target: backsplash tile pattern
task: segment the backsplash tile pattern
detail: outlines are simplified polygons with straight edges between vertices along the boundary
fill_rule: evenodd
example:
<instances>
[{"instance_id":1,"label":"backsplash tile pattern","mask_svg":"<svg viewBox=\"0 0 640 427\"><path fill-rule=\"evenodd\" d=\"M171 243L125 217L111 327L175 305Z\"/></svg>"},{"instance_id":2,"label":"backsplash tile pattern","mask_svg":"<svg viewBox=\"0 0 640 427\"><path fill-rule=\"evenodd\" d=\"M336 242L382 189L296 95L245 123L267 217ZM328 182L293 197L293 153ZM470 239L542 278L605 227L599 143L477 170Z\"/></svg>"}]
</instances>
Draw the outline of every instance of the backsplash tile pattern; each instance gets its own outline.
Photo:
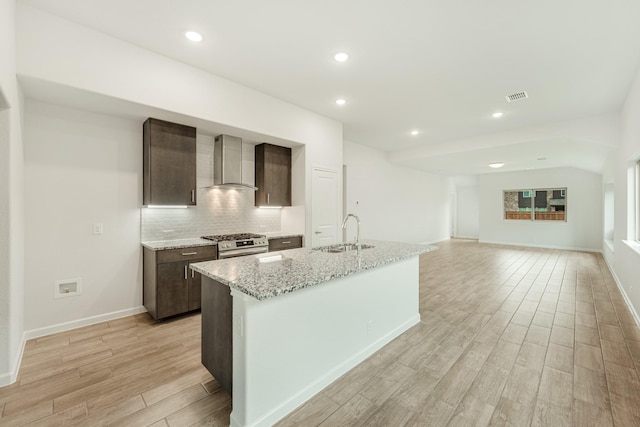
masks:
<instances>
[{"instance_id":1,"label":"backsplash tile pattern","mask_svg":"<svg viewBox=\"0 0 640 427\"><path fill-rule=\"evenodd\" d=\"M196 207L182 208L141 208L141 241L153 241L200 237L204 235L250 232L260 233L281 231L281 209L259 209L254 206L254 191L248 190L202 188L213 184L212 169L213 137L197 134L197 180L198 190ZM253 145L243 146L244 165L243 182L253 183Z\"/></svg>"},{"instance_id":2,"label":"backsplash tile pattern","mask_svg":"<svg viewBox=\"0 0 640 427\"><path fill-rule=\"evenodd\" d=\"M197 221L198 225L198 233L203 235L212 234L221 234L247 232L266 232L279 231L281 223L281 211L277 209L262 209L254 207L254 192L250 190L220 189L205 189L199 192L203 202L197 209L198 213Z\"/></svg>"},{"instance_id":3,"label":"backsplash tile pattern","mask_svg":"<svg viewBox=\"0 0 640 427\"><path fill-rule=\"evenodd\" d=\"M151 208L141 208L142 241L152 241L199 237L205 235L247 232L262 233L279 231L281 222L281 209L260 209L254 207L254 193L247 190L198 189L198 206L193 208L171 208L167 209Z\"/></svg>"},{"instance_id":4,"label":"backsplash tile pattern","mask_svg":"<svg viewBox=\"0 0 640 427\"><path fill-rule=\"evenodd\" d=\"M165 209L157 208L141 208L141 241L145 241L168 240L184 238L195 237L195 227L197 212L195 208L169 208Z\"/></svg>"},{"instance_id":5,"label":"backsplash tile pattern","mask_svg":"<svg viewBox=\"0 0 640 427\"><path fill-rule=\"evenodd\" d=\"M184 239L215 234L244 233L260 233L280 231L280 209L260 209L253 206L254 192L244 190L198 189L198 206L193 208L173 209L141 208L142 242L152 242L158 240Z\"/></svg>"}]
</instances>

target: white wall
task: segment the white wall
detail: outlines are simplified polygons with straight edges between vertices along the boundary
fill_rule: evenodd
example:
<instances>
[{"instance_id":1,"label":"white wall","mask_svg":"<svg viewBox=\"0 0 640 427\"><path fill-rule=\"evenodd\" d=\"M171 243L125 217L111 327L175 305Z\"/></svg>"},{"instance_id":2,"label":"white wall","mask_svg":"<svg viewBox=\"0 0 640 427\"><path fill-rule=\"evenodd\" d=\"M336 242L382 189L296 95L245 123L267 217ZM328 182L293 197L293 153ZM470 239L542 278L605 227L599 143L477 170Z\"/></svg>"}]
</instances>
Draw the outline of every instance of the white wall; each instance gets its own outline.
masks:
<instances>
[{"instance_id":1,"label":"white wall","mask_svg":"<svg viewBox=\"0 0 640 427\"><path fill-rule=\"evenodd\" d=\"M457 187L456 192L457 225L455 237L477 239L479 235L479 198L478 194L479 188L476 184L475 186L471 186Z\"/></svg>"},{"instance_id":2,"label":"white wall","mask_svg":"<svg viewBox=\"0 0 640 427\"><path fill-rule=\"evenodd\" d=\"M15 0L0 0L0 78L0 386L15 381L22 351L23 333L23 282L24 260L23 237L24 230L23 217L23 194L22 113L21 109L22 95L15 77L16 70L15 49Z\"/></svg>"},{"instance_id":3,"label":"white wall","mask_svg":"<svg viewBox=\"0 0 640 427\"><path fill-rule=\"evenodd\" d=\"M17 8L17 65L19 77L32 81L42 81L55 85L62 90L66 87L101 95L168 112L172 112L305 145L305 206L311 206L311 175L312 165L339 171L342 166L342 124L338 122L203 71L52 15L19 2ZM306 208L306 235L311 233L311 210Z\"/></svg>"},{"instance_id":4,"label":"white wall","mask_svg":"<svg viewBox=\"0 0 640 427\"><path fill-rule=\"evenodd\" d=\"M570 249L600 251L602 247L603 231L603 212L602 179L601 175L573 168L555 168L528 171L486 174L479 176L480 215L479 238L481 242L537 246ZM547 188L567 187L567 222L504 220L503 205L503 190Z\"/></svg>"},{"instance_id":5,"label":"white wall","mask_svg":"<svg viewBox=\"0 0 640 427\"><path fill-rule=\"evenodd\" d=\"M121 311L125 314L141 310L142 300L140 226L140 207L142 203L142 161L141 122L87 112L28 100L25 109L25 219L26 223L25 252L27 261L25 291L25 328L30 331ZM54 300L54 281L79 277L83 279L82 295ZM92 223L103 223L104 235L92 235Z\"/></svg>"},{"instance_id":6,"label":"white wall","mask_svg":"<svg viewBox=\"0 0 640 427\"><path fill-rule=\"evenodd\" d=\"M613 245L614 239L614 231L615 223L614 225L615 205L615 185L612 181L603 185L603 209L604 239L605 243Z\"/></svg>"},{"instance_id":7,"label":"white wall","mask_svg":"<svg viewBox=\"0 0 640 427\"><path fill-rule=\"evenodd\" d=\"M316 165L339 170L342 164L342 124L218 77L19 3L17 7L17 71L21 80L31 84L27 95L38 97L37 88L55 88L56 106L36 101L29 101L26 173L29 234L27 238L28 304L25 315L27 329L34 335L60 328L76 326L80 322L98 321L103 313L137 310L141 304L140 234L141 178L140 114L122 117L88 112L109 110L95 101L128 103L139 113L166 113L168 119L176 115L268 136L305 145L296 158L297 179L294 193L295 203L310 204L311 166ZM79 277L84 279L84 295L52 301L54 280ZM310 209L298 206L290 210L298 225L304 224L307 235L311 226ZM100 237L89 235L92 222L103 222L105 234ZM93 101L84 111L62 106L79 104L78 99Z\"/></svg>"},{"instance_id":8,"label":"white wall","mask_svg":"<svg viewBox=\"0 0 640 427\"><path fill-rule=\"evenodd\" d=\"M447 178L391 164L387 159L384 152L355 143L344 141L344 162L347 168L346 181L346 212L358 215L361 220L361 239L377 239L417 243L442 241L449 238L449 190ZM353 223L349 223L349 239L353 239L354 231Z\"/></svg>"},{"instance_id":9,"label":"white wall","mask_svg":"<svg viewBox=\"0 0 640 427\"><path fill-rule=\"evenodd\" d=\"M640 70L639 70L621 112L622 130L621 145L617 157L610 162L603 176L603 184L615 182L614 195L614 251L609 250L605 245L605 253L607 261L612 269L617 280L629 302L636 313L636 321L640 320L637 315L640 310L640 258L640 244L634 242L635 227L633 221L635 206L635 200L633 179L628 178L635 162L640 156L640 102Z\"/></svg>"}]
</instances>

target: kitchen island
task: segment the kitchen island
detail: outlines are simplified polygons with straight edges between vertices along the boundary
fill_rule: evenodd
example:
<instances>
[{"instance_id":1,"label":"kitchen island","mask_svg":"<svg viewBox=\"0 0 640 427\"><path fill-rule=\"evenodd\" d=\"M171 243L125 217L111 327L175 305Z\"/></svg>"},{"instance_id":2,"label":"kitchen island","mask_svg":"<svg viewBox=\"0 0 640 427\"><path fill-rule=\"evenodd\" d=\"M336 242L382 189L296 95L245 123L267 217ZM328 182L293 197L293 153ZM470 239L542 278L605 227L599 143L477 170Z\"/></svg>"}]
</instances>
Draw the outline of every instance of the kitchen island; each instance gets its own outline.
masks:
<instances>
[{"instance_id":1,"label":"kitchen island","mask_svg":"<svg viewBox=\"0 0 640 427\"><path fill-rule=\"evenodd\" d=\"M252 256L192 264L191 268L203 275L202 292L203 363L229 393L233 393L233 410L231 416L231 426L260 426L273 424L420 320L418 308L419 292L419 255L436 248L431 246L379 241L363 241L370 248L342 252L303 248Z\"/></svg>"}]
</instances>

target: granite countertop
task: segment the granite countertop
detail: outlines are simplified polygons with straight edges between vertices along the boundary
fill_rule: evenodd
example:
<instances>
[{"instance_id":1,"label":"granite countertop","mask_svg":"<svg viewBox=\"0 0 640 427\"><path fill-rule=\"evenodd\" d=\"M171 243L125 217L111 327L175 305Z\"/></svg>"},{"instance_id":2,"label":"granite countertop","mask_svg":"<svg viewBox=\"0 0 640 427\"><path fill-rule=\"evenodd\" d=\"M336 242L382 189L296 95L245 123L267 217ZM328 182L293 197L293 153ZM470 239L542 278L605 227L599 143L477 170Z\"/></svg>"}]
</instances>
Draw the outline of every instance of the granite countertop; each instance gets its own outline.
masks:
<instances>
[{"instance_id":1,"label":"granite countertop","mask_svg":"<svg viewBox=\"0 0 640 427\"><path fill-rule=\"evenodd\" d=\"M188 239L183 239L165 240L157 241L141 242L142 246L148 249L157 251L158 250L175 249L188 247L205 246L209 246L216 245L217 243L206 239L198 238L186 238Z\"/></svg>"},{"instance_id":2,"label":"granite countertop","mask_svg":"<svg viewBox=\"0 0 640 427\"><path fill-rule=\"evenodd\" d=\"M364 250L339 253L328 253L315 249L302 248L264 254L196 263L190 265L193 270L259 300L263 300L318 284L327 281L346 276L425 253L438 248L433 246L383 241L367 240L360 243L375 246ZM270 258L275 260L271 262L260 262L261 257L265 261Z\"/></svg>"}]
</instances>

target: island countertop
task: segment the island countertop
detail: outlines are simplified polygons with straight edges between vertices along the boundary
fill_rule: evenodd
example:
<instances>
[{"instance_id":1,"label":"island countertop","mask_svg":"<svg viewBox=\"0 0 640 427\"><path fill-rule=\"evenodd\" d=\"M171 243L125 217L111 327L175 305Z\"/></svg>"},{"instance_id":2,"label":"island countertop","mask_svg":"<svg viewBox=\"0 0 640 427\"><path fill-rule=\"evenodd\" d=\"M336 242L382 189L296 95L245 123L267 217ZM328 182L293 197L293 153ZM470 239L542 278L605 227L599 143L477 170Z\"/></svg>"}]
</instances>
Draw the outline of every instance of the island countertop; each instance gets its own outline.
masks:
<instances>
[{"instance_id":1,"label":"island countertop","mask_svg":"<svg viewBox=\"0 0 640 427\"><path fill-rule=\"evenodd\" d=\"M438 248L436 246L372 240L365 240L360 243L374 247L357 251L349 251L342 253L327 253L317 249L302 248L264 254L190 264L192 269L229 287L260 300L264 300L338 278L343 277L422 254Z\"/></svg>"}]
</instances>

